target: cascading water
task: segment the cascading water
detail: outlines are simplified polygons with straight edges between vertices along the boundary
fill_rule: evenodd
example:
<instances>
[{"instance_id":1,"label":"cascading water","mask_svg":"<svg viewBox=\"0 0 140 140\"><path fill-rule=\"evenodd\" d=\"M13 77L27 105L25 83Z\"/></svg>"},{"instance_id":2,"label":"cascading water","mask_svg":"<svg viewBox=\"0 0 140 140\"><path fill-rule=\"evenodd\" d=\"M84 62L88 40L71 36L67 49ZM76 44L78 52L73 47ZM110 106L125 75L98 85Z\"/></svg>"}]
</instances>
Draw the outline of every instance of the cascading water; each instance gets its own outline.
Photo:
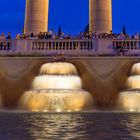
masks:
<instances>
[{"instance_id":1,"label":"cascading water","mask_svg":"<svg viewBox=\"0 0 140 140\"><path fill-rule=\"evenodd\" d=\"M50 111L51 112L60 112L81 111L85 109L87 109L86 110L93 106L93 101L92 97L90 93L82 89L82 83L77 71L76 67L73 64L64 62L58 62L54 63L48 63L43 65L40 69L40 75L34 78L34 79L32 83L32 89L29 91L25 92L19 103L20 108L26 110L33 111L46 112Z\"/></svg>"},{"instance_id":2,"label":"cascading water","mask_svg":"<svg viewBox=\"0 0 140 140\"><path fill-rule=\"evenodd\" d=\"M131 112L135 111L139 112L140 110L140 63L137 63L133 65L131 72L131 76L128 78L127 83L128 90L121 92L119 96L118 103L120 108L127 111L133 111Z\"/></svg>"}]
</instances>

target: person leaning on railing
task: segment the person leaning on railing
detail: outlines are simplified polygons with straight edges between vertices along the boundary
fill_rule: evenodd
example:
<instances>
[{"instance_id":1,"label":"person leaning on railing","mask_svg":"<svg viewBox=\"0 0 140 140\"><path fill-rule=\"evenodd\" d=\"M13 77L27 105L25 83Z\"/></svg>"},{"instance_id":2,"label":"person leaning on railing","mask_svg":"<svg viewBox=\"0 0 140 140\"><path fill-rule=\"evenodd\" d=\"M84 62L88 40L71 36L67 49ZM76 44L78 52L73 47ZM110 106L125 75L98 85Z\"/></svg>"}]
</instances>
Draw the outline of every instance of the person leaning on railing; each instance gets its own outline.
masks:
<instances>
[{"instance_id":1,"label":"person leaning on railing","mask_svg":"<svg viewBox=\"0 0 140 140\"><path fill-rule=\"evenodd\" d=\"M0 51L1 49L2 51L5 46L5 42L6 38L4 33L3 32L0 36Z\"/></svg>"},{"instance_id":2,"label":"person leaning on railing","mask_svg":"<svg viewBox=\"0 0 140 140\"><path fill-rule=\"evenodd\" d=\"M23 32L22 35L21 34L20 39L26 39L27 37Z\"/></svg>"},{"instance_id":3,"label":"person leaning on railing","mask_svg":"<svg viewBox=\"0 0 140 140\"><path fill-rule=\"evenodd\" d=\"M20 34L17 34L16 36L16 40L22 39L21 38Z\"/></svg>"},{"instance_id":4,"label":"person leaning on railing","mask_svg":"<svg viewBox=\"0 0 140 140\"><path fill-rule=\"evenodd\" d=\"M9 40L13 39L12 38L12 37L10 32L9 31L6 38L8 41L6 43L6 49L9 50L11 49L11 44Z\"/></svg>"},{"instance_id":5,"label":"person leaning on railing","mask_svg":"<svg viewBox=\"0 0 140 140\"><path fill-rule=\"evenodd\" d=\"M12 33L8 32L6 39L9 39L7 40L12 39L11 34Z\"/></svg>"},{"instance_id":6,"label":"person leaning on railing","mask_svg":"<svg viewBox=\"0 0 140 140\"><path fill-rule=\"evenodd\" d=\"M131 37L126 33L125 34L122 32L118 34L112 32L112 31L111 29L110 33L100 33L92 32L94 33L90 32L89 33L87 32L81 32L78 34L74 36L70 35L66 35L62 32L58 34L59 33L54 32L54 30L52 30L48 32L39 32L41 33L34 35L32 32L31 35L27 35L27 37L24 33L23 36L20 36L19 33L16 37L16 39L26 39L24 38L33 39L139 39L139 37L140 39L139 34L135 34L135 36Z\"/></svg>"},{"instance_id":7,"label":"person leaning on railing","mask_svg":"<svg viewBox=\"0 0 140 140\"><path fill-rule=\"evenodd\" d=\"M0 36L0 40L5 40L6 38L4 33L3 32Z\"/></svg>"},{"instance_id":8,"label":"person leaning on railing","mask_svg":"<svg viewBox=\"0 0 140 140\"><path fill-rule=\"evenodd\" d=\"M139 34L137 33L134 35L134 39L139 39Z\"/></svg>"}]
</instances>

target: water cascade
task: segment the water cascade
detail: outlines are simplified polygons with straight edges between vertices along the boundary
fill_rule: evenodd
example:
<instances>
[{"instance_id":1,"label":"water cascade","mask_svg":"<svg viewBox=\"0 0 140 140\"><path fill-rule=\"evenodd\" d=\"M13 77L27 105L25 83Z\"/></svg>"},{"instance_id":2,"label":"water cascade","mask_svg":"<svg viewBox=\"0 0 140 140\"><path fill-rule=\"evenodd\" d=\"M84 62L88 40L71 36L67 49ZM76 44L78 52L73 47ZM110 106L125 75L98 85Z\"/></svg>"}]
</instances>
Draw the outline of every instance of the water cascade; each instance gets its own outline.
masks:
<instances>
[{"instance_id":1,"label":"water cascade","mask_svg":"<svg viewBox=\"0 0 140 140\"><path fill-rule=\"evenodd\" d=\"M135 63L137 64L134 64L131 71L131 75L128 79L127 82L127 86L128 90L121 92L118 100L119 107L126 111L128 111L135 112L135 111L139 112L140 110L140 63Z\"/></svg>"},{"instance_id":2,"label":"water cascade","mask_svg":"<svg viewBox=\"0 0 140 140\"><path fill-rule=\"evenodd\" d=\"M78 75L78 72L76 68L73 64L64 62L57 62L53 63L47 63L42 65L40 69L39 76L35 77L32 83L32 88L30 91L26 91L23 95L19 103L20 108L26 110L30 111L43 112L62 112L81 111L86 109L86 110L93 106L93 101L92 97L90 93L82 89L82 83L81 79Z\"/></svg>"}]
</instances>

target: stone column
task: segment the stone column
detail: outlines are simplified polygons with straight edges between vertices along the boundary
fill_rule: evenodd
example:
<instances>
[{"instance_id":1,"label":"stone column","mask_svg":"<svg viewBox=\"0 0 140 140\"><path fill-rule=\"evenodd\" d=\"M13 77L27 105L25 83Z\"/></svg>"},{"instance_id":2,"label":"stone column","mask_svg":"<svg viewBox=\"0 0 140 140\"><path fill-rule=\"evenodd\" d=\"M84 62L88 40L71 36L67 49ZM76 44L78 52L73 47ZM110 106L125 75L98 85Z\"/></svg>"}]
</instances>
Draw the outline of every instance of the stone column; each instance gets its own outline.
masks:
<instances>
[{"instance_id":1,"label":"stone column","mask_svg":"<svg viewBox=\"0 0 140 140\"><path fill-rule=\"evenodd\" d=\"M24 33L27 34L32 34L30 33L38 34L40 32L47 32L48 30L48 18L49 4L49 0L26 0L26 9L25 18Z\"/></svg>"},{"instance_id":2,"label":"stone column","mask_svg":"<svg viewBox=\"0 0 140 140\"><path fill-rule=\"evenodd\" d=\"M112 28L112 0L89 0L89 30L90 32L105 33L109 33Z\"/></svg>"}]
</instances>

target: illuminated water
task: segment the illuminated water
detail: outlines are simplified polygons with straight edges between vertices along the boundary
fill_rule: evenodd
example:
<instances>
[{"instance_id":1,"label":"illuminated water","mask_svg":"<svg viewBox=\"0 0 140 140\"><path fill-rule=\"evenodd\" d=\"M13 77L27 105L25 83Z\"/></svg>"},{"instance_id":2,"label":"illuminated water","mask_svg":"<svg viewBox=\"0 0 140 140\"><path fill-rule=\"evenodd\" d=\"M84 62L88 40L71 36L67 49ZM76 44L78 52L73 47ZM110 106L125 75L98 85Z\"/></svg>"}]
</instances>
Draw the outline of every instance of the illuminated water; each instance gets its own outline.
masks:
<instances>
[{"instance_id":1,"label":"illuminated water","mask_svg":"<svg viewBox=\"0 0 140 140\"><path fill-rule=\"evenodd\" d=\"M140 138L140 114L122 113L112 113L98 112L96 113L88 113L56 114L48 114L44 113L39 114L39 113L35 114L31 113L0 113L0 139L3 140L58 140L111 140L139 140Z\"/></svg>"},{"instance_id":2,"label":"illuminated water","mask_svg":"<svg viewBox=\"0 0 140 140\"><path fill-rule=\"evenodd\" d=\"M25 93L21 100L19 105L23 108L21 109L28 110L38 112L63 112L80 111L81 109L86 110L94 107L92 101L93 103L92 97L88 92L79 90L63 90L58 89L56 90L52 89L48 90L50 89L46 90L32 90Z\"/></svg>"},{"instance_id":3,"label":"illuminated water","mask_svg":"<svg viewBox=\"0 0 140 140\"><path fill-rule=\"evenodd\" d=\"M131 111L131 112L135 111L140 112L140 63L135 63L137 64L134 64L131 70L131 76L128 77L127 82L127 88L128 90L121 92L118 98L118 107L123 110L127 111Z\"/></svg>"},{"instance_id":4,"label":"illuminated water","mask_svg":"<svg viewBox=\"0 0 140 140\"><path fill-rule=\"evenodd\" d=\"M41 66L40 71L41 75L47 75L45 74L52 75L78 75L78 72L76 68L73 64L65 62L57 62L55 63L48 63Z\"/></svg>"},{"instance_id":5,"label":"illuminated water","mask_svg":"<svg viewBox=\"0 0 140 140\"><path fill-rule=\"evenodd\" d=\"M41 76L37 76L33 81L32 85L32 89L79 89L83 88L81 87L82 83L80 77L76 76L61 76L57 75L59 76L51 75L43 75Z\"/></svg>"},{"instance_id":6,"label":"illuminated water","mask_svg":"<svg viewBox=\"0 0 140 140\"><path fill-rule=\"evenodd\" d=\"M19 102L19 109L32 111L35 112L71 112L75 111L88 110L94 107L93 104L93 98L90 93L82 89L82 81L75 66L73 64L64 62L56 62L54 63L47 63L42 65L40 69L39 75L34 78L32 82L31 90L28 91L24 93L20 101Z\"/></svg>"},{"instance_id":7,"label":"illuminated water","mask_svg":"<svg viewBox=\"0 0 140 140\"><path fill-rule=\"evenodd\" d=\"M136 90L132 90L121 92L119 98L118 102L119 102L120 109L133 112L133 111L140 112L140 90L138 89Z\"/></svg>"}]
</instances>

